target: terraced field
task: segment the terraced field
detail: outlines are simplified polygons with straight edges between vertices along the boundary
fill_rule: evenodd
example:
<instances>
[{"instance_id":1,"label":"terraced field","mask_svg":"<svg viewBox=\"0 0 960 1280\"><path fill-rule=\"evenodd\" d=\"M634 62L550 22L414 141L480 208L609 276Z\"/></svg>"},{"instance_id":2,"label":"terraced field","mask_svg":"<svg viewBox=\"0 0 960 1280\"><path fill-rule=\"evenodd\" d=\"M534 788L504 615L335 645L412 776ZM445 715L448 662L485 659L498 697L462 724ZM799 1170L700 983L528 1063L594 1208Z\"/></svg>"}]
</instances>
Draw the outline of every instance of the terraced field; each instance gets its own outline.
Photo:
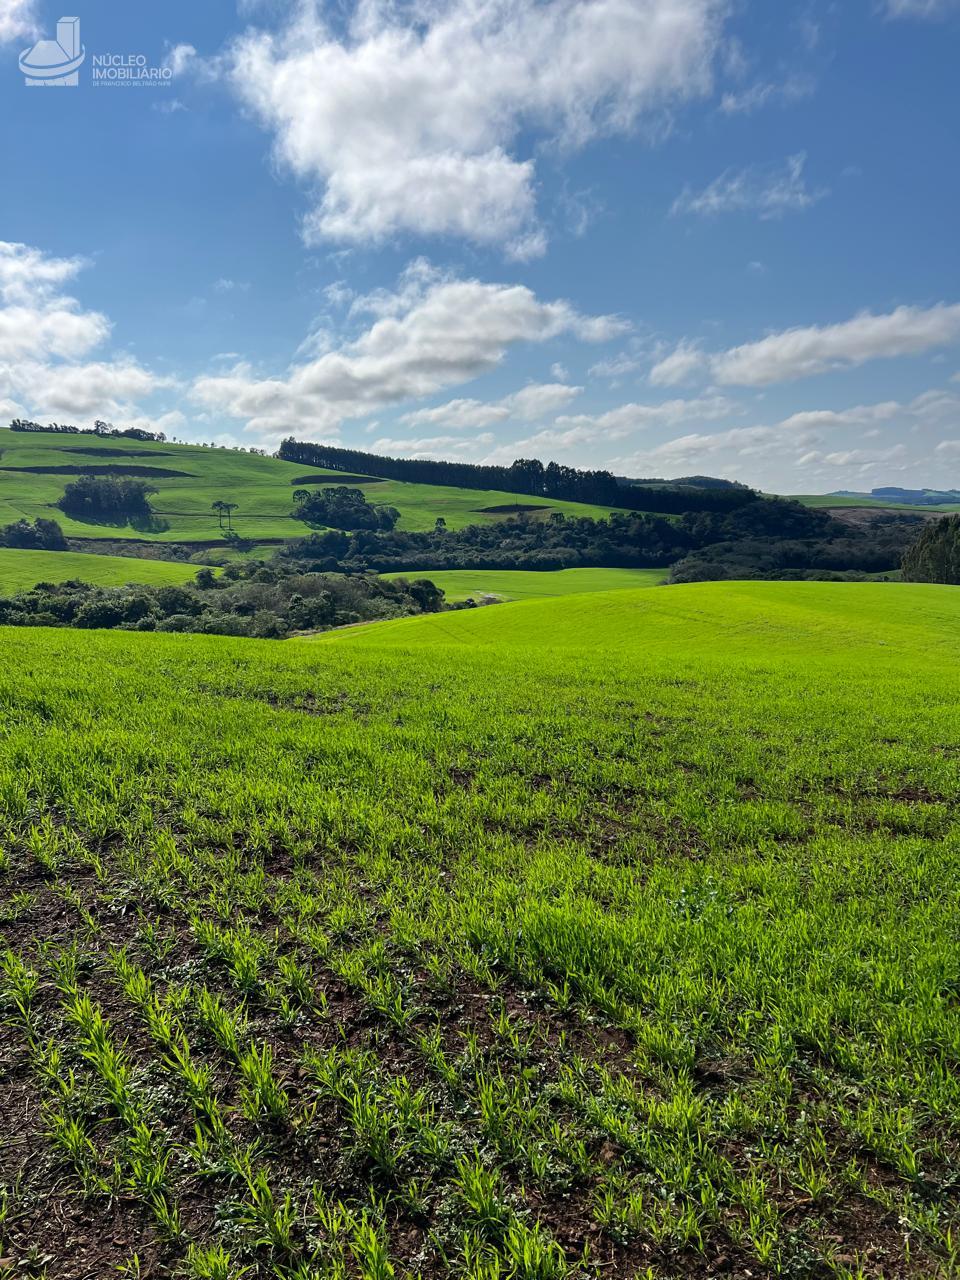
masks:
<instances>
[{"instance_id":1,"label":"terraced field","mask_svg":"<svg viewBox=\"0 0 960 1280\"><path fill-rule=\"evenodd\" d=\"M60 582L76 579L102 586L121 586L131 583L151 585L180 584L190 581L197 572L198 565L136 558L72 552L23 550L0 548L0 594L8 595L31 588L40 582Z\"/></svg>"},{"instance_id":2,"label":"terraced field","mask_svg":"<svg viewBox=\"0 0 960 1280\"><path fill-rule=\"evenodd\" d=\"M20 518L55 517L69 536L93 538L137 538L151 541L218 540L222 537L212 503L218 499L239 504L232 518L236 532L249 539L291 539L304 536L310 529L291 517L294 488L314 485L315 477L328 475L330 483L340 483L337 473L230 450L92 437L16 432L0 429L0 525ZM443 517L450 528L489 523L504 517L485 508L514 506L519 502L548 511L600 518L610 513L608 508L559 501L548 503L496 491L479 491L372 479L357 486L371 502L397 507L401 514L399 528L418 530L433 528L438 517ZM65 516L53 506L80 468L108 468L108 473L136 475L158 488L151 500L157 519L144 527L84 523Z\"/></svg>"},{"instance_id":3,"label":"terraced field","mask_svg":"<svg viewBox=\"0 0 960 1280\"><path fill-rule=\"evenodd\" d=\"M0 632L0 1014L0 1252L14 1275L385 1279L406 1276L541 1280L569 1277L952 1277L960 1273L960 843L956 655L960 592L899 584L715 584L571 596L345 630L306 645L177 636L30 630Z\"/></svg>"}]
</instances>

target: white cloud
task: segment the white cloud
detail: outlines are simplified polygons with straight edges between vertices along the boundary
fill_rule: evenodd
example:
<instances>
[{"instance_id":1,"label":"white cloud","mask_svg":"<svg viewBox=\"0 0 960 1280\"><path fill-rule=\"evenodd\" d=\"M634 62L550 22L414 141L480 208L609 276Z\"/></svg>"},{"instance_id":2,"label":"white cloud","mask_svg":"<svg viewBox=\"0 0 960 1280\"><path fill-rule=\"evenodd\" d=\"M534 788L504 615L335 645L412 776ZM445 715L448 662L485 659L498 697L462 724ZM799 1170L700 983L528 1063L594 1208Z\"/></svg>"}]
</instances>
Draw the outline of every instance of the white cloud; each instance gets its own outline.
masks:
<instances>
[{"instance_id":1,"label":"white cloud","mask_svg":"<svg viewBox=\"0 0 960 1280\"><path fill-rule=\"evenodd\" d=\"M824 453L814 451L804 456L804 465L815 464L829 467L844 468L856 467L866 469L902 460L907 456L907 448L902 444L898 444L883 450L869 450L857 449L841 450Z\"/></svg>"},{"instance_id":2,"label":"white cloud","mask_svg":"<svg viewBox=\"0 0 960 1280\"><path fill-rule=\"evenodd\" d=\"M638 356L625 352L593 364L588 370L589 376L602 378L617 379L623 377L635 371L640 367L640 360Z\"/></svg>"},{"instance_id":3,"label":"white cloud","mask_svg":"<svg viewBox=\"0 0 960 1280\"><path fill-rule=\"evenodd\" d=\"M345 419L362 417L383 407L414 400L469 381L496 367L514 343L544 342L565 333L588 342L607 340L625 329L616 317L581 316L566 301L541 302L527 287L445 278L418 261L402 278L396 293L379 292L354 301L353 314L373 314L374 322L356 340L291 369L285 377L257 378L242 364L226 375L202 377L195 382L192 395L204 406L247 421L247 430L275 435L295 428L300 432L329 434ZM569 398L569 388L549 393Z\"/></svg>"},{"instance_id":4,"label":"white cloud","mask_svg":"<svg viewBox=\"0 0 960 1280\"><path fill-rule=\"evenodd\" d=\"M675 201L671 210L673 215L695 214L702 216L716 216L721 214L755 212L763 219L771 219L809 208L828 195L826 189L808 189L804 176L806 153L800 153L788 158L783 169L755 166L738 171L727 170L700 192L687 187Z\"/></svg>"},{"instance_id":5,"label":"white cloud","mask_svg":"<svg viewBox=\"0 0 960 1280\"><path fill-rule=\"evenodd\" d=\"M36 34L37 26L34 0L0 0L0 44L27 37Z\"/></svg>"},{"instance_id":6,"label":"white cloud","mask_svg":"<svg viewBox=\"0 0 960 1280\"><path fill-rule=\"evenodd\" d=\"M431 425L457 431L477 429L513 419L528 422L537 421L557 411L582 393L583 388L554 383L550 384L531 384L495 402L485 402L474 399L457 399L436 407L414 411L403 416L400 422L412 426L424 426Z\"/></svg>"},{"instance_id":7,"label":"white cloud","mask_svg":"<svg viewBox=\"0 0 960 1280\"><path fill-rule=\"evenodd\" d=\"M418 427L431 426L442 427L452 431L465 431L474 430L505 421L509 416L507 409L496 403L489 403L473 399L455 399L437 407L418 410L404 415L400 421L405 425Z\"/></svg>"},{"instance_id":8,"label":"white cloud","mask_svg":"<svg viewBox=\"0 0 960 1280\"><path fill-rule=\"evenodd\" d=\"M87 264L83 258L56 258L24 244L0 241L0 396L14 396L30 415L66 418L119 414L133 409L136 401L166 383L129 356L112 359L86 359L110 337L111 327L107 318L99 312L82 310L77 300L62 291Z\"/></svg>"},{"instance_id":9,"label":"white cloud","mask_svg":"<svg viewBox=\"0 0 960 1280\"><path fill-rule=\"evenodd\" d=\"M812 78L806 76L794 75L781 82L758 82L743 90L726 92L721 98L720 109L726 114L750 114L768 105L786 105L799 101L812 95L816 86Z\"/></svg>"},{"instance_id":10,"label":"white cloud","mask_svg":"<svg viewBox=\"0 0 960 1280\"><path fill-rule=\"evenodd\" d=\"M946 439L939 442L935 448L935 452L939 455L947 457L956 457L960 456L960 439Z\"/></svg>"},{"instance_id":11,"label":"white cloud","mask_svg":"<svg viewBox=\"0 0 960 1280\"><path fill-rule=\"evenodd\" d=\"M181 43L172 47L164 60L164 66L169 68L175 77L181 75L189 70L193 70L198 64L197 50L192 44Z\"/></svg>"},{"instance_id":12,"label":"white cloud","mask_svg":"<svg viewBox=\"0 0 960 1280\"><path fill-rule=\"evenodd\" d=\"M402 439L382 438L374 441L371 447L376 452L392 456L400 455L416 457L432 457L469 454L476 454L478 446L486 447L494 443L494 435L486 433L469 440L446 436L418 439Z\"/></svg>"},{"instance_id":13,"label":"white cloud","mask_svg":"<svg viewBox=\"0 0 960 1280\"><path fill-rule=\"evenodd\" d=\"M520 0L451 0L431 5L404 5L361 0L337 27L325 23L314 3L302 3L294 20L278 34L250 30L231 47L226 70L235 92L274 136L276 159L298 177L320 189L303 226L307 241L377 242L400 232L453 235L505 246L517 257L543 252L546 238L536 219L536 162L519 151L534 136L579 148L599 135L624 132L710 90L727 0L549 0L532 6Z\"/></svg>"},{"instance_id":14,"label":"white cloud","mask_svg":"<svg viewBox=\"0 0 960 1280\"><path fill-rule=\"evenodd\" d=\"M960 398L945 391L927 391L906 404L895 401L882 402L871 405L861 405L843 410L810 410L798 412L784 420L780 425L783 429L799 431L817 431L891 423L906 424L926 423L960 419ZM865 435L880 435L878 430Z\"/></svg>"},{"instance_id":15,"label":"white cloud","mask_svg":"<svg viewBox=\"0 0 960 1280\"><path fill-rule=\"evenodd\" d=\"M558 382L565 382L569 380L569 370L560 362L556 362L551 367L551 376ZM960 374L957 379L960 380Z\"/></svg>"},{"instance_id":16,"label":"white cloud","mask_svg":"<svg viewBox=\"0 0 960 1280\"><path fill-rule=\"evenodd\" d=\"M531 384L507 397L501 402L508 410L511 417L524 421L537 421L563 408L582 393L584 388L556 383L548 384Z\"/></svg>"},{"instance_id":17,"label":"white cloud","mask_svg":"<svg viewBox=\"0 0 960 1280\"><path fill-rule=\"evenodd\" d=\"M682 340L671 353L658 360L649 373L649 381L655 386L674 386L686 381L693 375L700 371L705 362L705 357L697 345Z\"/></svg>"},{"instance_id":18,"label":"white cloud","mask_svg":"<svg viewBox=\"0 0 960 1280\"><path fill-rule=\"evenodd\" d=\"M705 422L728 417L737 411L737 406L722 396L691 400L677 399L653 405L629 403L599 414L566 415L558 417L552 426L519 443L518 447L570 449L585 444L618 441L643 430L670 426L690 420Z\"/></svg>"},{"instance_id":19,"label":"white cloud","mask_svg":"<svg viewBox=\"0 0 960 1280\"><path fill-rule=\"evenodd\" d=\"M848 321L832 325L793 329L771 335L759 341L734 348L711 358L710 365L713 378L722 385L764 386L819 374L835 369L855 367L875 359L916 355L955 343L960 337L960 305L941 304L928 308L902 306L890 313L878 315L864 311Z\"/></svg>"}]
</instances>

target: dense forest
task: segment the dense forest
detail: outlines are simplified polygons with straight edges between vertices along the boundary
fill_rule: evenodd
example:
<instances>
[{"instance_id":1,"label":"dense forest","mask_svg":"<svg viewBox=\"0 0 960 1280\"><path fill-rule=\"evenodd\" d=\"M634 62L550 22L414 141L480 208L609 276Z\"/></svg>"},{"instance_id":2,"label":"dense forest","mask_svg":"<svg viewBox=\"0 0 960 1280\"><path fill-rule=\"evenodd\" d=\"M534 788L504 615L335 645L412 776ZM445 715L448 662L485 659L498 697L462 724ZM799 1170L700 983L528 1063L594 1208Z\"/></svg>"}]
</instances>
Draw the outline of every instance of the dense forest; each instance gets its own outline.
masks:
<instances>
[{"instance_id":1,"label":"dense forest","mask_svg":"<svg viewBox=\"0 0 960 1280\"><path fill-rule=\"evenodd\" d=\"M422 571L449 569L559 569L577 567L665 567L683 564L690 580L705 578L782 576L776 569L782 547L783 570L790 577L803 570L871 573L897 570L903 551L918 531L909 521L894 521L882 531L845 525L822 512L783 499L763 499L726 514L693 511L675 519L637 513L612 515L608 520L566 519L558 512L545 521L520 518L457 530L439 529L426 532L322 531L279 549L278 558L306 563L316 571Z\"/></svg>"},{"instance_id":2,"label":"dense forest","mask_svg":"<svg viewBox=\"0 0 960 1280\"><path fill-rule=\"evenodd\" d=\"M656 513L677 514L689 511L729 512L760 498L758 494L743 486L701 488L622 483L608 470L582 471L553 462L546 465L536 459L519 459L509 467L445 461L394 458L316 443L300 442L290 438L282 440L277 457L303 465L407 482L506 492Z\"/></svg>"}]
</instances>

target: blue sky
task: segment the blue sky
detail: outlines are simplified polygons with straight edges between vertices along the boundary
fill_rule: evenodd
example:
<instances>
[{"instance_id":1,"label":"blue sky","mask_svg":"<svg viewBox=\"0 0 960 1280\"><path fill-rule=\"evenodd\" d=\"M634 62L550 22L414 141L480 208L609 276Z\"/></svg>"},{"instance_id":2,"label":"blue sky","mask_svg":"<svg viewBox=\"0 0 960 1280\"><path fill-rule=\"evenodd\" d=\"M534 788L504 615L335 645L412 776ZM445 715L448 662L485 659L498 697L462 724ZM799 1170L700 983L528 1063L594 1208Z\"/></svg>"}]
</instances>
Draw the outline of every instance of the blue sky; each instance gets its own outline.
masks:
<instances>
[{"instance_id":1,"label":"blue sky","mask_svg":"<svg viewBox=\"0 0 960 1280\"><path fill-rule=\"evenodd\" d=\"M885 484L960 486L960 168L957 153L960 0L542 0L372 0L325 5L211 1L144 6L86 0L76 9L86 53L76 86L27 87L17 59L39 39L52 39L63 10L45 0L0 0L0 143L5 179L0 188L0 418L156 424L175 437L272 448L287 434L398 454L504 461L531 455L642 476L712 473L791 493ZM137 60L155 80L134 85L93 83L106 58Z\"/></svg>"}]
</instances>

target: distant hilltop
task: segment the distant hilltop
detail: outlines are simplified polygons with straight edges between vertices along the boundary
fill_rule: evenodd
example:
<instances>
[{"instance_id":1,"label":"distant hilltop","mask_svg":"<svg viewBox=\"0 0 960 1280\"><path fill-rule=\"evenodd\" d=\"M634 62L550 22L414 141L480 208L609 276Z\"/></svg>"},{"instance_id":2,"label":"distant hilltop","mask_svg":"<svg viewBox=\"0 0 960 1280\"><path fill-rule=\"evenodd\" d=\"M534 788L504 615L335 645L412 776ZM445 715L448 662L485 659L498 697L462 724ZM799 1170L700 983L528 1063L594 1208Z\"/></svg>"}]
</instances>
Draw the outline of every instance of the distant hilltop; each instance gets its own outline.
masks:
<instances>
[{"instance_id":1,"label":"distant hilltop","mask_svg":"<svg viewBox=\"0 0 960 1280\"><path fill-rule=\"evenodd\" d=\"M936 505L960 502L960 490L909 489L893 486L872 488L870 493L845 490L834 491L827 496L835 497L871 498L904 504L919 505Z\"/></svg>"}]
</instances>

